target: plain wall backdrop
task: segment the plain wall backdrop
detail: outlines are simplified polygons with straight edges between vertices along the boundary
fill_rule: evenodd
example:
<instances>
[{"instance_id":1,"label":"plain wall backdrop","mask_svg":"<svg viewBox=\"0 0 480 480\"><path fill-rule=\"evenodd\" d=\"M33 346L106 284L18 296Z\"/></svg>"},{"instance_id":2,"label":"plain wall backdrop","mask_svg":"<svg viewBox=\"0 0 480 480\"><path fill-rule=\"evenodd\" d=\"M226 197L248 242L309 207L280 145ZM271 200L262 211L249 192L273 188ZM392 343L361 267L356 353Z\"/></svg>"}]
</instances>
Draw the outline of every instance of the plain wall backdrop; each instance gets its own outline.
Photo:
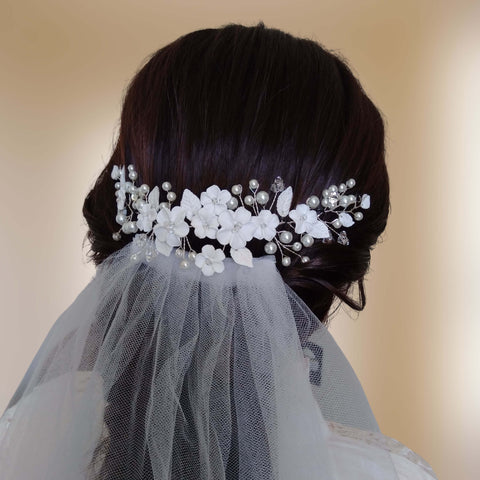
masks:
<instances>
[{"instance_id":1,"label":"plain wall backdrop","mask_svg":"<svg viewBox=\"0 0 480 480\"><path fill-rule=\"evenodd\" d=\"M451 1L415 0L393 1L358 0L234 1L135 1L115 0L68 2L60 0L0 1L0 93L1 228L0 411L4 409L51 325L92 277L95 268L86 263L82 243L86 229L81 213L83 199L108 158L117 131L122 97L129 80L149 54L188 31L236 22L251 25L261 20L268 26L313 39L345 56L387 121L388 163L392 187L392 214L382 243L376 248L367 284L367 308L359 316L340 310L332 325L333 332L359 376L383 432L405 443L431 463L440 478L480 479L478 455L480 416L478 285L480 263L477 249L480 227L478 210L480 99L480 2L463 0Z\"/></svg>"}]
</instances>

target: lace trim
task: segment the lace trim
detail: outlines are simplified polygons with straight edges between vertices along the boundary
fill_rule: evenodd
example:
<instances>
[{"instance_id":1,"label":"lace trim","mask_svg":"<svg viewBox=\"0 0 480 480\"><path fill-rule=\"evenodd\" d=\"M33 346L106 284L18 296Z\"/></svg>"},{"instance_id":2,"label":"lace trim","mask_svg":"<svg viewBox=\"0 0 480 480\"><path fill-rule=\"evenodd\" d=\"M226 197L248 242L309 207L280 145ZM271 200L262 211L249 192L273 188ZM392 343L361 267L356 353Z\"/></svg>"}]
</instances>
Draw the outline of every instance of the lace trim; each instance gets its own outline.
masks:
<instances>
[{"instance_id":1,"label":"lace trim","mask_svg":"<svg viewBox=\"0 0 480 480\"><path fill-rule=\"evenodd\" d=\"M392 454L394 454L404 458L423 469L428 474L435 478L436 478L435 474L432 468L424 459L397 440L386 436L378 432L374 432L357 429L334 422L327 422L328 425L331 432L340 436L358 440L375 447L380 448Z\"/></svg>"}]
</instances>

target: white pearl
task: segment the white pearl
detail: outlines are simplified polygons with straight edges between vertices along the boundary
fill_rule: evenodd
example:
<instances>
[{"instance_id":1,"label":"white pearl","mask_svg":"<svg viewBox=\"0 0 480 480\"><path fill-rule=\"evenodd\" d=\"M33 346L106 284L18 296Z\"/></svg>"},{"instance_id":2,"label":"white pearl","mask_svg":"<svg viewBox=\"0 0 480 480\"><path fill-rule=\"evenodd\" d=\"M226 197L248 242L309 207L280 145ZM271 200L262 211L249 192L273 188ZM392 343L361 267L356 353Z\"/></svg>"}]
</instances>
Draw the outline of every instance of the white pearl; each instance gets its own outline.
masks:
<instances>
[{"instance_id":1,"label":"white pearl","mask_svg":"<svg viewBox=\"0 0 480 480\"><path fill-rule=\"evenodd\" d=\"M362 220L363 218L363 213L361 212L355 212L354 215L354 219L358 221Z\"/></svg>"},{"instance_id":2,"label":"white pearl","mask_svg":"<svg viewBox=\"0 0 480 480\"><path fill-rule=\"evenodd\" d=\"M129 164L127 168L129 172L134 171L134 167L135 168L133 164Z\"/></svg>"},{"instance_id":3,"label":"white pearl","mask_svg":"<svg viewBox=\"0 0 480 480\"><path fill-rule=\"evenodd\" d=\"M135 208L138 210L140 210L147 205L146 201L142 199L138 199L135 203Z\"/></svg>"},{"instance_id":4,"label":"white pearl","mask_svg":"<svg viewBox=\"0 0 480 480\"><path fill-rule=\"evenodd\" d=\"M348 206L349 202L349 200L348 196L342 196L339 201L341 206Z\"/></svg>"},{"instance_id":5,"label":"white pearl","mask_svg":"<svg viewBox=\"0 0 480 480\"><path fill-rule=\"evenodd\" d=\"M354 179L352 178L350 179L346 182L347 187L350 188L354 187L356 183Z\"/></svg>"},{"instance_id":6,"label":"white pearl","mask_svg":"<svg viewBox=\"0 0 480 480\"><path fill-rule=\"evenodd\" d=\"M189 268L190 265L188 261L186 260L182 260L180 263L180 268L185 269Z\"/></svg>"},{"instance_id":7,"label":"white pearl","mask_svg":"<svg viewBox=\"0 0 480 480\"><path fill-rule=\"evenodd\" d=\"M249 195L246 195L244 199L244 203L249 206L253 205L254 201L254 200L253 196Z\"/></svg>"},{"instance_id":8,"label":"white pearl","mask_svg":"<svg viewBox=\"0 0 480 480\"><path fill-rule=\"evenodd\" d=\"M338 189L336 185L331 185L333 186L330 186L328 190L329 190L330 193L335 193L339 190Z\"/></svg>"},{"instance_id":9,"label":"white pearl","mask_svg":"<svg viewBox=\"0 0 480 480\"><path fill-rule=\"evenodd\" d=\"M330 194L329 190L328 189L324 189L322 192L322 196L325 198L327 198Z\"/></svg>"},{"instance_id":10,"label":"white pearl","mask_svg":"<svg viewBox=\"0 0 480 480\"><path fill-rule=\"evenodd\" d=\"M327 198L322 198L321 203L321 204L323 207L327 207L328 206L328 202Z\"/></svg>"},{"instance_id":11,"label":"white pearl","mask_svg":"<svg viewBox=\"0 0 480 480\"><path fill-rule=\"evenodd\" d=\"M140 194L145 195L149 193L150 189L148 185L146 184L142 184L139 188L139 190Z\"/></svg>"},{"instance_id":12,"label":"white pearl","mask_svg":"<svg viewBox=\"0 0 480 480\"><path fill-rule=\"evenodd\" d=\"M138 176L137 172L133 171L130 171L129 175L128 175L131 180L136 180Z\"/></svg>"},{"instance_id":13,"label":"white pearl","mask_svg":"<svg viewBox=\"0 0 480 480\"><path fill-rule=\"evenodd\" d=\"M122 238L121 237L120 233L116 232L112 234L112 236L113 240L118 241Z\"/></svg>"},{"instance_id":14,"label":"white pearl","mask_svg":"<svg viewBox=\"0 0 480 480\"><path fill-rule=\"evenodd\" d=\"M127 189L127 191L132 194L136 192L136 187L132 184L129 182L126 183Z\"/></svg>"},{"instance_id":15,"label":"white pearl","mask_svg":"<svg viewBox=\"0 0 480 480\"><path fill-rule=\"evenodd\" d=\"M340 220L339 219L335 219L332 223L333 227L339 229L337 228L341 228L342 225Z\"/></svg>"},{"instance_id":16,"label":"white pearl","mask_svg":"<svg viewBox=\"0 0 480 480\"><path fill-rule=\"evenodd\" d=\"M355 203L356 199L355 195L349 195L348 198L350 203Z\"/></svg>"},{"instance_id":17,"label":"white pearl","mask_svg":"<svg viewBox=\"0 0 480 480\"><path fill-rule=\"evenodd\" d=\"M171 190L172 186L171 183L166 181L162 183L162 189L167 192Z\"/></svg>"},{"instance_id":18,"label":"white pearl","mask_svg":"<svg viewBox=\"0 0 480 480\"><path fill-rule=\"evenodd\" d=\"M275 254L277 250L277 245L273 242L268 242L267 244L266 242L264 249L267 254Z\"/></svg>"},{"instance_id":19,"label":"white pearl","mask_svg":"<svg viewBox=\"0 0 480 480\"><path fill-rule=\"evenodd\" d=\"M347 189L346 185L343 183L341 183L338 188L338 190L340 193L344 193Z\"/></svg>"},{"instance_id":20,"label":"white pearl","mask_svg":"<svg viewBox=\"0 0 480 480\"><path fill-rule=\"evenodd\" d=\"M188 254L188 259L192 261L194 261L196 257L196 252L194 251L190 251Z\"/></svg>"},{"instance_id":21,"label":"white pearl","mask_svg":"<svg viewBox=\"0 0 480 480\"><path fill-rule=\"evenodd\" d=\"M159 205L160 209L164 209L163 208L169 209L170 207L168 202L161 202Z\"/></svg>"},{"instance_id":22,"label":"white pearl","mask_svg":"<svg viewBox=\"0 0 480 480\"><path fill-rule=\"evenodd\" d=\"M119 183L121 182L116 182L115 185L115 189L118 189L116 190L120 189L121 184Z\"/></svg>"},{"instance_id":23,"label":"white pearl","mask_svg":"<svg viewBox=\"0 0 480 480\"><path fill-rule=\"evenodd\" d=\"M116 222L121 225L123 225L127 220L126 216L124 214L120 213L116 215Z\"/></svg>"},{"instance_id":24,"label":"white pearl","mask_svg":"<svg viewBox=\"0 0 480 480\"><path fill-rule=\"evenodd\" d=\"M185 253L185 251L181 248L177 248L175 251L175 255L178 257L183 258L183 257Z\"/></svg>"},{"instance_id":25,"label":"white pearl","mask_svg":"<svg viewBox=\"0 0 480 480\"><path fill-rule=\"evenodd\" d=\"M299 242L295 242L294 244L293 242L292 249L297 252L301 250L302 248L302 244Z\"/></svg>"},{"instance_id":26,"label":"white pearl","mask_svg":"<svg viewBox=\"0 0 480 480\"><path fill-rule=\"evenodd\" d=\"M301 258L301 262L304 263L308 263L310 260L311 259L307 256L302 256Z\"/></svg>"},{"instance_id":27,"label":"white pearl","mask_svg":"<svg viewBox=\"0 0 480 480\"><path fill-rule=\"evenodd\" d=\"M313 245L314 241L314 240L312 236L308 234L304 234L301 239L301 243L306 247L310 247Z\"/></svg>"},{"instance_id":28,"label":"white pearl","mask_svg":"<svg viewBox=\"0 0 480 480\"><path fill-rule=\"evenodd\" d=\"M256 199L259 205L264 205L268 202L269 198L269 196L267 192L263 191L259 191L256 195Z\"/></svg>"},{"instance_id":29,"label":"white pearl","mask_svg":"<svg viewBox=\"0 0 480 480\"><path fill-rule=\"evenodd\" d=\"M286 267L290 266L291 264L291 258L287 256L284 256L282 259L282 265Z\"/></svg>"},{"instance_id":30,"label":"white pearl","mask_svg":"<svg viewBox=\"0 0 480 480\"><path fill-rule=\"evenodd\" d=\"M289 244L292 240L293 239L293 235L291 232L287 231L283 231L282 233L281 231L279 238L281 242L285 244Z\"/></svg>"},{"instance_id":31,"label":"white pearl","mask_svg":"<svg viewBox=\"0 0 480 480\"><path fill-rule=\"evenodd\" d=\"M310 208L315 209L320 205L320 199L315 195L311 195L307 200L307 204Z\"/></svg>"},{"instance_id":32,"label":"white pearl","mask_svg":"<svg viewBox=\"0 0 480 480\"><path fill-rule=\"evenodd\" d=\"M131 193L131 200L135 202L137 199L138 201L138 195L137 193L133 193L132 195Z\"/></svg>"},{"instance_id":33,"label":"white pearl","mask_svg":"<svg viewBox=\"0 0 480 480\"><path fill-rule=\"evenodd\" d=\"M176 194L174 192L170 191L167 194L167 200L170 202L172 202L176 200Z\"/></svg>"},{"instance_id":34,"label":"white pearl","mask_svg":"<svg viewBox=\"0 0 480 480\"><path fill-rule=\"evenodd\" d=\"M249 182L249 187L251 190L255 190L259 187L259 183L258 180L254 179L251 179Z\"/></svg>"},{"instance_id":35,"label":"white pearl","mask_svg":"<svg viewBox=\"0 0 480 480\"><path fill-rule=\"evenodd\" d=\"M137 227L136 222L130 221L126 222L122 225L122 231L127 234L135 233L136 232L138 228Z\"/></svg>"},{"instance_id":36,"label":"white pearl","mask_svg":"<svg viewBox=\"0 0 480 480\"><path fill-rule=\"evenodd\" d=\"M238 184L236 184L231 188L231 192L235 195L240 195L242 192L242 185Z\"/></svg>"},{"instance_id":37,"label":"white pearl","mask_svg":"<svg viewBox=\"0 0 480 480\"><path fill-rule=\"evenodd\" d=\"M227 202L227 207L228 209L235 210L238 206L238 202L237 198L233 197L231 197Z\"/></svg>"}]
</instances>

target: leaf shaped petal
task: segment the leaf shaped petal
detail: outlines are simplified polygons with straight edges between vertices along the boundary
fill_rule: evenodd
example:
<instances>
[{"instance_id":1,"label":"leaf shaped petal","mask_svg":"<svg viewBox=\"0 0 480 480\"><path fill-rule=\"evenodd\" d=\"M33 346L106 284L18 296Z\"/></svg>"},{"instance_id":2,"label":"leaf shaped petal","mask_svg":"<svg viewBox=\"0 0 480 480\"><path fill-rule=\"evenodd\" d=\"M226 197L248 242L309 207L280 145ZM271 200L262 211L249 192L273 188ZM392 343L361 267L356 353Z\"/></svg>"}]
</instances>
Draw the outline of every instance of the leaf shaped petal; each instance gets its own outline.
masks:
<instances>
[{"instance_id":1,"label":"leaf shaped petal","mask_svg":"<svg viewBox=\"0 0 480 480\"><path fill-rule=\"evenodd\" d=\"M148 202L158 213L159 207L159 190L158 186L155 186L151 191L149 195L148 196Z\"/></svg>"},{"instance_id":2,"label":"leaf shaped petal","mask_svg":"<svg viewBox=\"0 0 480 480\"><path fill-rule=\"evenodd\" d=\"M339 214L339 219L342 225L342 226L347 227L353 226L354 222L350 214L343 212Z\"/></svg>"},{"instance_id":3,"label":"leaf shaped petal","mask_svg":"<svg viewBox=\"0 0 480 480\"><path fill-rule=\"evenodd\" d=\"M323 221L319 220L315 222L316 223L310 225L307 229L307 233L308 233L313 237L318 239L329 238L330 238L330 234L329 230L327 226Z\"/></svg>"},{"instance_id":4,"label":"leaf shaped petal","mask_svg":"<svg viewBox=\"0 0 480 480\"><path fill-rule=\"evenodd\" d=\"M233 248L230 250L230 254L232 258L237 264L248 267L252 268L253 266L252 258L252 254L250 250L246 248L234 249Z\"/></svg>"},{"instance_id":5,"label":"leaf shaped petal","mask_svg":"<svg viewBox=\"0 0 480 480\"><path fill-rule=\"evenodd\" d=\"M282 218L287 216L290 210L293 194L292 189L290 186L286 189L278 196L276 204L277 212Z\"/></svg>"},{"instance_id":6,"label":"leaf shaped petal","mask_svg":"<svg viewBox=\"0 0 480 480\"><path fill-rule=\"evenodd\" d=\"M200 199L192 192L188 189L185 189L183 193L182 198L180 203L181 207L185 210L187 219L191 220L192 217L201 207Z\"/></svg>"}]
</instances>

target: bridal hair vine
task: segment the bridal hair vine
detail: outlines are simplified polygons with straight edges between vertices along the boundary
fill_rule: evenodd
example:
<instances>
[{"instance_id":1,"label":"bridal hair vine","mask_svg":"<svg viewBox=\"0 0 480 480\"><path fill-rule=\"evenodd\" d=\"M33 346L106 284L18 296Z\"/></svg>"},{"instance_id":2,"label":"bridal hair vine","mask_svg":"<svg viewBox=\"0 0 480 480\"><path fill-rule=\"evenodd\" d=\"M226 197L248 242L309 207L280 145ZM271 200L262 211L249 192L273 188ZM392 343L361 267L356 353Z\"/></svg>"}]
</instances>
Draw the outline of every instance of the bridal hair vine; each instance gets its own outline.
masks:
<instances>
[{"instance_id":1,"label":"bridal hair vine","mask_svg":"<svg viewBox=\"0 0 480 480\"><path fill-rule=\"evenodd\" d=\"M229 254L235 263L248 267L253 267L253 256L247 245L252 239L265 240L264 250L269 256L280 252L282 265L288 268L294 255L304 263L309 262L309 257L303 254L303 249L312 246L317 238L327 244L335 240L342 245L350 245L345 229L364 218L361 210L370 208L370 196L347 194L348 190L355 186L355 179L350 179L338 186L332 185L323 190L321 198L312 194L305 202L291 209L293 193L280 177L276 177L268 192L260 189L259 183L255 178L249 181L247 194L242 197L243 187L239 184L233 186L230 191L212 185L198 197L187 188L183 191L179 206L172 206L178 197L167 180L160 185L166 200L160 201L160 188L156 185L152 190L147 184L135 185L138 175L133 165L128 165L128 181L125 176L125 167L115 165L110 175L115 182L117 209L116 222L122 227L111 236L117 241L121 239L121 234L135 234L133 241L135 250L131 257L134 262L145 258L148 262L159 253L168 257L173 249L179 259L181 268L187 268L193 263L207 276L223 272L226 255L225 249L229 246ZM216 240L223 248L216 248L211 244L203 245L201 252L196 252L191 246L188 237L192 233L196 238Z\"/></svg>"}]
</instances>

